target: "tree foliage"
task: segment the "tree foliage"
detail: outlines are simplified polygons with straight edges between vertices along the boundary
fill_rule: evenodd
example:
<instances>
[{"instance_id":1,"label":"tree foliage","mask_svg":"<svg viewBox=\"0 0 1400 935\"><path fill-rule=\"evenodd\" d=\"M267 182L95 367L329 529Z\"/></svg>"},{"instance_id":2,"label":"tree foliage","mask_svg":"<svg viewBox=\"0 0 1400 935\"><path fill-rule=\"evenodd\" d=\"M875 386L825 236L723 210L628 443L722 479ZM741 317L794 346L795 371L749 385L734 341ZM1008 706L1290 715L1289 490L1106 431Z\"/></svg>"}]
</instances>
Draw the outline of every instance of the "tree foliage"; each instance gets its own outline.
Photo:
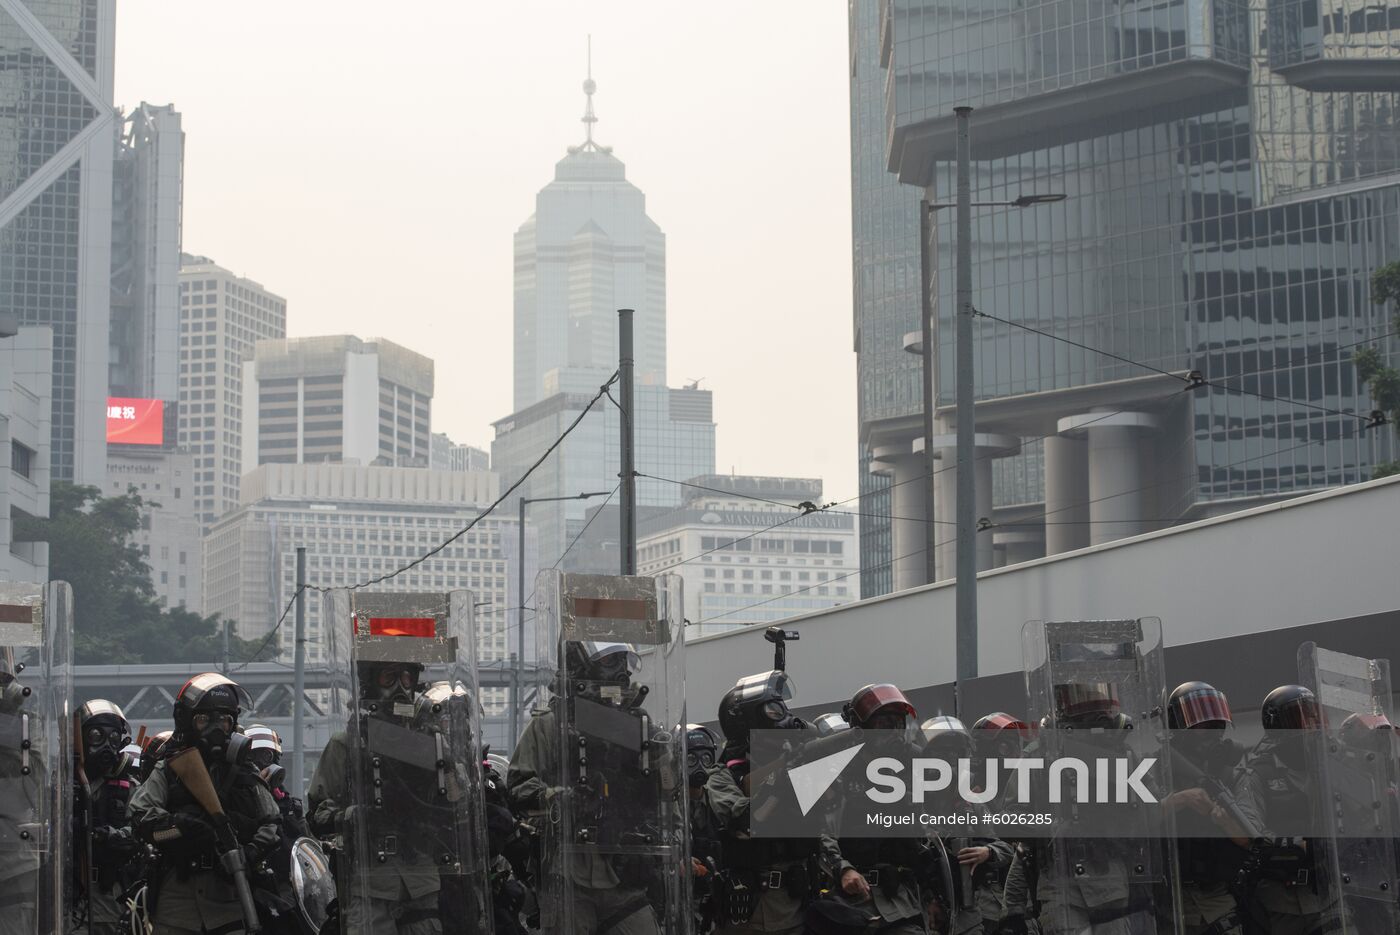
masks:
<instances>
[{"instance_id":1,"label":"tree foliage","mask_svg":"<svg viewBox=\"0 0 1400 935\"><path fill-rule=\"evenodd\" d=\"M97 488L57 482L51 487L50 518L25 518L16 528L17 539L49 542L50 579L67 581L73 588L75 662L81 664L168 663L213 663L223 657L222 621L217 616L205 617L182 608L162 609L156 598L149 566L132 538L141 525L143 510L153 505L133 491L121 496L103 497ZM236 624L230 625L229 658L235 662L260 659L275 657L277 642L245 641L236 637Z\"/></svg>"},{"instance_id":2,"label":"tree foliage","mask_svg":"<svg viewBox=\"0 0 1400 935\"><path fill-rule=\"evenodd\" d=\"M1400 369L1390 365L1378 347L1366 347L1355 352L1353 357L1358 379L1365 384L1377 409L1385 413L1393 426L1400 425ZM1400 301L1400 260L1378 268L1372 276L1372 299L1378 306ZM1373 473L1374 478L1400 474L1400 460L1377 464ZM1396 330L1400 330L1400 314L1393 319Z\"/></svg>"}]
</instances>

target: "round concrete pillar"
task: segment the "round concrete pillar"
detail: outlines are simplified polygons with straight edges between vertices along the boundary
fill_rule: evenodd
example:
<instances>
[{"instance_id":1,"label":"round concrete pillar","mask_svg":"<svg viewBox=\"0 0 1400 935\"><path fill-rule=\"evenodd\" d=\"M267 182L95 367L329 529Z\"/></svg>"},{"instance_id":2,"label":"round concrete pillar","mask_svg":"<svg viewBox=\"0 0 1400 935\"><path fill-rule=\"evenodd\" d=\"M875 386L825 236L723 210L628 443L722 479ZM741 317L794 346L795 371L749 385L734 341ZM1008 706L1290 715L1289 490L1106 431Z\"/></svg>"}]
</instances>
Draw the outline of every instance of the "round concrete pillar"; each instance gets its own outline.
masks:
<instances>
[{"instance_id":1,"label":"round concrete pillar","mask_svg":"<svg viewBox=\"0 0 1400 935\"><path fill-rule=\"evenodd\" d=\"M951 433L934 436L934 449L940 460L935 486L938 518L952 521L939 524L937 570L939 581L954 577L956 569L956 515L957 493L956 434ZM977 432L975 454L975 520L991 519L993 511L992 465L994 459L1015 454L1020 450L1020 441L1016 437ZM990 533L978 533L975 538L978 571L994 568L994 543Z\"/></svg>"},{"instance_id":2,"label":"round concrete pillar","mask_svg":"<svg viewBox=\"0 0 1400 935\"><path fill-rule=\"evenodd\" d=\"M928 502L928 481L923 478L923 461L921 452L912 452L910 444L881 446L872 450L872 461L879 465L882 472L891 478L891 534L892 582L893 590L900 591L926 584L926 564L923 552Z\"/></svg>"},{"instance_id":3,"label":"round concrete pillar","mask_svg":"<svg viewBox=\"0 0 1400 935\"><path fill-rule=\"evenodd\" d=\"M1059 432L1081 434L1087 437L1089 534L1089 544L1095 545L1138 534L1147 529L1144 499L1142 436L1159 425L1157 418L1147 413L1098 411L1059 420Z\"/></svg>"},{"instance_id":4,"label":"round concrete pillar","mask_svg":"<svg viewBox=\"0 0 1400 935\"><path fill-rule=\"evenodd\" d=\"M1044 439L1045 465L1045 555L1052 555L1085 547L1089 544L1088 467L1086 443L1082 439L1063 436L1051 436Z\"/></svg>"}]
</instances>

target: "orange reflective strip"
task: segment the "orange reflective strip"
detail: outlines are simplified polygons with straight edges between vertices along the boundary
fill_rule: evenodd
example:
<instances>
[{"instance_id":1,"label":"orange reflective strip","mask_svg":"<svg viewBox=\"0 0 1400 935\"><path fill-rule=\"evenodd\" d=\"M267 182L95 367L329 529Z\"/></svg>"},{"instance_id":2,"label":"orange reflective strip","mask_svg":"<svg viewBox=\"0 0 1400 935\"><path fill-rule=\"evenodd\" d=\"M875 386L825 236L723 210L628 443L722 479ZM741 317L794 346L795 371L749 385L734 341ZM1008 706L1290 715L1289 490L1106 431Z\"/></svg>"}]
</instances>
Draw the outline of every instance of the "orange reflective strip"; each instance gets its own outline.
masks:
<instances>
[{"instance_id":1,"label":"orange reflective strip","mask_svg":"<svg viewBox=\"0 0 1400 935\"><path fill-rule=\"evenodd\" d=\"M433 638L436 634L436 619L431 617L391 618L371 617L369 622L370 626L370 635L381 636L404 636L424 638Z\"/></svg>"}]
</instances>

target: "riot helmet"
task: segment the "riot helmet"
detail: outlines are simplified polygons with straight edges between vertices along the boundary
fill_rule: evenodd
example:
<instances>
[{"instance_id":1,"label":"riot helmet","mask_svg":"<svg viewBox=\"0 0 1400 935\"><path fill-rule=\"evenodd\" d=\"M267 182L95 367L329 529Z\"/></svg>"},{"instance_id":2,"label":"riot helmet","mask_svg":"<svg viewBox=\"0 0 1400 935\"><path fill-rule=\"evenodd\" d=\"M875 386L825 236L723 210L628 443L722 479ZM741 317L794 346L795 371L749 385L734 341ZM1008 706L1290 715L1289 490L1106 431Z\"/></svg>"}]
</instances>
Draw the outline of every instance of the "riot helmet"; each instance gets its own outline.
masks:
<instances>
[{"instance_id":1,"label":"riot helmet","mask_svg":"<svg viewBox=\"0 0 1400 935\"><path fill-rule=\"evenodd\" d=\"M1232 718L1227 698L1224 693L1204 681L1192 681L1181 684L1169 694L1166 706L1167 727L1174 731L1204 729L1222 730L1232 725Z\"/></svg>"},{"instance_id":2,"label":"riot helmet","mask_svg":"<svg viewBox=\"0 0 1400 935\"><path fill-rule=\"evenodd\" d=\"M971 756L973 748L972 737L961 720L954 717L941 715L926 720L921 727L926 753L951 762Z\"/></svg>"},{"instance_id":3,"label":"riot helmet","mask_svg":"<svg viewBox=\"0 0 1400 935\"><path fill-rule=\"evenodd\" d=\"M140 777L142 773L142 746L134 741L125 746L121 752L125 759L126 765L126 771L129 777Z\"/></svg>"},{"instance_id":4,"label":"riot helmet","mask_svg":"<svg viewBox=\"0 0 1400 935\"><path fill-rule=\"evenodd\" d=\"M244 732L251 742L250 760L260 772L271 766L279 764L283 752L280 737L272 728L258 723L247 728Z\"/></svg>"},{"instance_id":5,"label":"riot helmet","mask_svg":"<svg viewBox=\"0 0 1400 935\"><path fill-rule=\"evenodd\" d=\"M852 727L843 714L835 712L830 712L820 716L813 721L813 726L819 738L824 738L848 730Z\"/></svg>"},{"instance_id":6,"label":"riot helmet","mask_svg":"<svg viewBox=\"0 0 1400 935\"><path fill-rule=\"evenodd\" d=\"M1130 726L1130 720L1122 714L1117 688L1110 682L1071 682L1054 685L1055 726L1062 728L1120 730Z\"/></svg>"},{"instance_id":7,"label":"riot helmet","mask_svg":"<svg viewBox=\"0 0 1400 935\"><path fill-rule=\"evenodd\" d=\"M1383 714L1352 713L1341 723L1338 733L1342 742L1352 749L1372 752L1389 756L1394 756L1397 739L1397 727Z\"/></svg>"},{"instance_id":8,"label":"riot helmet","mask_svg":"<svg viewBox=\"0 0 1400 935\"><path fill-rule=\"evenodd\" d=\"M252 701L246 690L225 676L217 673L203 673L188 680L178 693L173 706L174 734L172 741L181 747L197 746L206 757L223 756L237 730L239 717L243 711L252 709Z\"/></svg>"},{"instance_id":9,"label":"riot helmet","mask_svg":"<svg viewBox=\"0 0 1400 935\"><path fill-rule=\"evenodd\" d=\"M630 695L631 679L640 667L640 658L631 645L618 642L588 641L568 641L565 646L565 665L567 678L574 686L574 695L620 704Z\"/></svg>"},{"instance_id":10,"label":"riot helmet","mask_svg":"<svg viewBox=\"0 0 1400 935\"><path fill-rule=\"evenodd\" d=\"M689 785L693 788L703 787L707 780L710 769L714 767L718 759L720 739L714 731L706 726L698 724L689 724L685 726L686 756L686 764Z\"/></svg>"},{"instance_id":11,"label":"riot helmet","mask_svg":"<svg viewBox=\"0 0 1400 935\"><path fill-rule=\"evenodd\" d=\"M1301 685L1284 685L1276 688L1267 695L1261 707L1261 722L1265 732L1313 730L1320 729L1323 725L1322 715L1315 696L1311 690Z\"/></svg>"},{"instance_id":12,"label":"riot helmet","mask_svg":"<svg viewBox=\"0 0 1400 935\"><path fill-rule=\"evenodd\" d=\"M115 778L127 769L129 762L123 750L131 743L129 724L120 707L103 699L96 699L83 705L79 710L77 716L80 728L85 769L90 780L100 778Z\"/></svg>"},{"instance_id":13,"label":"riot helmet","mask_svg":"<svg viewBox=\"0 0 1400 935\"><path fill-rule=\"evenodd\" d=\"M1004 758L1020 756L1024 749L1024 745L1031 735L1030 725L1005 712L994 712L983 716L974 723L972 730L973 744L983 756L990 758Z\"/></svg>"},{"instance_id":14,"label":"riot helmet","mask_svg":"<svg viewBox=\"0 0 1400 935\"><path fill-rule=\"evenodd\" d=\"M843 709L844 718L854 727L865 729L902 730L911 727L917 712L900 689L890 683L879 683L864 686L855 693Z\"/></svg>"},{"instance_id":15,"label":"riot helmet","mask_svg":"<svg viewBox=\"0 0 1400 935\"><path fill-rule=\"evenodd\" d=\"M748 747L750 731L758 729L801 729L808 725L792 713L787 704L794 694L795 683L785 671L772 670L742 678L721 699L718 712L718 719L729 747L742 750Z\"/></svg>"}]
</instances>

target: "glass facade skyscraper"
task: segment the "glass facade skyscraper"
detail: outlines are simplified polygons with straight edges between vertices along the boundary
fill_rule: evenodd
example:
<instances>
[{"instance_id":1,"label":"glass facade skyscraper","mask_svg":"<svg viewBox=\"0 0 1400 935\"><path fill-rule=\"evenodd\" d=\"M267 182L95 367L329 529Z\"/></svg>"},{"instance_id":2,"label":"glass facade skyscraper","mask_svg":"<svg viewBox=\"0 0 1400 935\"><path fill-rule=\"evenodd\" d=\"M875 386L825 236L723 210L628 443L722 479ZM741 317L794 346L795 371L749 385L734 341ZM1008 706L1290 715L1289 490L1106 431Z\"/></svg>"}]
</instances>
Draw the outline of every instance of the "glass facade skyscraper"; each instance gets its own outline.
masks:
<instances>
[{"instance_id":1,"label":"glass facade skyscraper","mask_svg":"<svg viewBox=\"0 0 1400 935\"><path fill-rule=\"evenodd\" d=\"M105 400L107 393L114 113L112 108L115 5L101 0L27 0L0 10L0 129L0 313L13 314L21 325L50 327L53 333L52 479L100 485L105 478Z\"/></svg>"},{"instance_id":2,"label":"glass facade skyscraper","mask_svg":"<svg viewBox=\"0 0 1400 935\"><path fill-rule=\"evenodd\" d=\"M1064 193L1058 205L976 210L972 230L974 303L979 311L1014 323L975 321L978 430L1021 438L1021 454L1003 463L995 499L999 508L1019 503L1044 520L1044 548L1051 554L1266 498L1367 479L1374 463L1392 457L1393 435L1364 427L1372 404L1349 362L1352 348L1385 338L1390 315L1369 300L1369 275L1378 265L1400 257L1400 95L1390 65L1400 54L1387 24L1400 21L1400 4L1234 0L1109 3L1102 0L886 0L879 4L877 47L884 71L888 168L935 203L954 200L954 106L972 106L973 201L1003 201L1033 193ZM950 427L954 392L954 218L935 211L932 254L937 406L941 427ZM1213 385L1183 389L1192 371Z\"/></svg>"}]
</instances>

